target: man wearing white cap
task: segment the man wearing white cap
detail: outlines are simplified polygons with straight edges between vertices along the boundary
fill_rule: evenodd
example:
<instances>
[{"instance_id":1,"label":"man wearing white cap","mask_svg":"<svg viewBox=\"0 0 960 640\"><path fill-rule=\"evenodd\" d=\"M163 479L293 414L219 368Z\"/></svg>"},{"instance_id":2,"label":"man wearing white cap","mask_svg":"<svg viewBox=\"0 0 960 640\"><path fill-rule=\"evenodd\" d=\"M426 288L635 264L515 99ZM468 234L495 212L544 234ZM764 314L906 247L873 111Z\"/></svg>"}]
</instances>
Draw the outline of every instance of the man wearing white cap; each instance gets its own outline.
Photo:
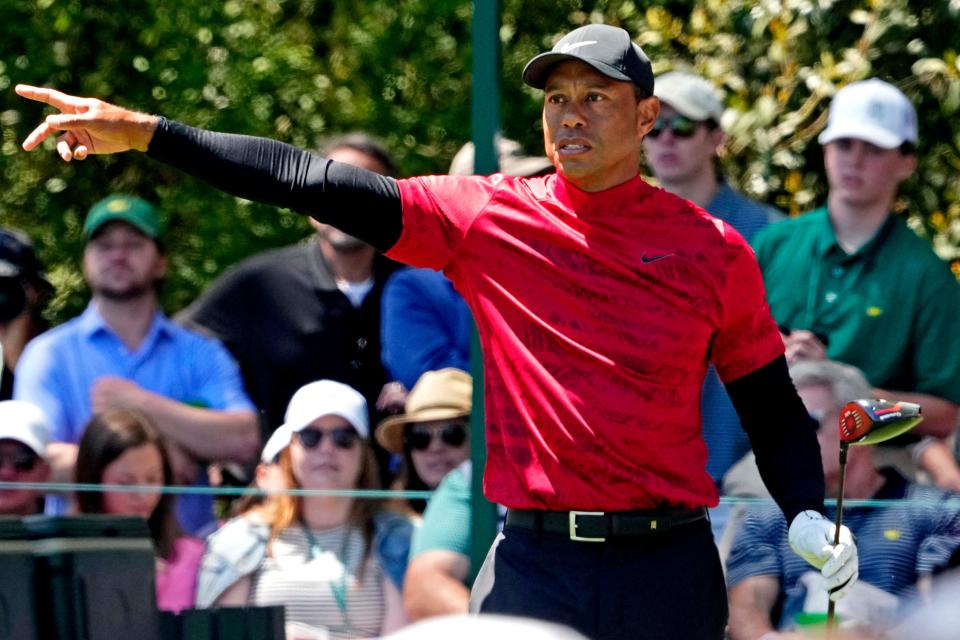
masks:
<instances>
[{"instance_id":1,"label":"man wearing white cap","mask_svg":"<svg viewBox=\"0 0 960 640\"><path fill-rule=\"evenodd\" d=\"M0 402L0 482L24 482L35 483L46 482L50 475L50 468L45 458L45 453L50 437L50 429L46 417L35 405L22 401L9 400ZM24 516L42 512L42 504L39 491L31 489L0 489L0 516Z\"/></svg>"},{"instance_id":2,"label":"man wearing white cap","mask_svg":"<svg viewBox=\"0 0 960 640\"><path fill-rule=\"evenodd\" d=\"M705 78L687 72L673 71L657 76L655 84L655 95L660 99L661 111L653 127L643 140L644 158L662 188L693 202L715 216L728 222L749 240L768 223L784 218L781 212L745 197L732 188L718 172L717 155L726 138L720 123L724 110L721 92Z\"/></svg>"},{"instance_id":3,"label":"man wearing white cap","mask_svg":"<svg viewBox=\"0 0 960 640\"><path fill-rule=\"evenodd\" d=\"M827 127L820 135L829 190L826 206L799 217L769 227L758 236L754 245L766 286L769 305L783 333L788 361L829 358L857 366L865 373L877 397L893 397L923 405L925 419L916 432L939 437L949 437L956 427L960 400L960 339L956 325L960 312L960 287L947 266L934 254L928 243L911 232L901 218L892 213L900 184L909 178L916 167L917 117L913 105L899 89L879 79L849 83L836 94L830 107Z\"/></svg>"}]
</instances>

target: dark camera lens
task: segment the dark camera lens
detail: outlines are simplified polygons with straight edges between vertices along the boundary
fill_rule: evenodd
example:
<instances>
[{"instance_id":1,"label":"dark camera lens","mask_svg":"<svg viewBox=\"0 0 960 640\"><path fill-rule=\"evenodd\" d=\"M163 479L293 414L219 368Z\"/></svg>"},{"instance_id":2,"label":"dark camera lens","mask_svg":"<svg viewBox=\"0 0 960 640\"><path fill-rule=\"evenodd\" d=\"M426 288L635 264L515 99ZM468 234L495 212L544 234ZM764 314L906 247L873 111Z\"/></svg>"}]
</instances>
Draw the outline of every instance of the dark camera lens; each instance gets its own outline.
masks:
<instances>
[{"instance_id":1,"label":"dark camera lens","mask_svg":"<svg viewBox=\"0 0 960 640\"><path fill-rule=\"evenodd\" d=\"M2 276L0 279L0 323L5 323L10 321L22 313L26 306L26 298L23 286L18 278L13 276Z\"/></svg>"}]
</instances>

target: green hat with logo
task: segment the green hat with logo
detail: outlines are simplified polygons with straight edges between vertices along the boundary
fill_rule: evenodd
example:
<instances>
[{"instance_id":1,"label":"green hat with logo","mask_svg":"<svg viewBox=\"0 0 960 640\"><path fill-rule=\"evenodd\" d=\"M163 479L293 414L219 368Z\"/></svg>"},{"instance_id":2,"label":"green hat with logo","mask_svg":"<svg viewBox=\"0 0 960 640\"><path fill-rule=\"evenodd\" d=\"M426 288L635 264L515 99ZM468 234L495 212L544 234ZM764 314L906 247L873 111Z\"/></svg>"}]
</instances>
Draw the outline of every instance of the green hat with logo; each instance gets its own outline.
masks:
<instances>
[{"instance_id":1,"label":"green hat with logo","mask_svg":"<svg viewBox=\"0 0 960 640\"><path fill-rule=\"evenodd\" d=\"M85 239L90 240L97 231L105 224L111 221L118 220L128 223L152 239L157 241L162 231L162 226L154 206L139 197L121 194L114 194L98 202L91 207L85 221L83 229Z\"/></svg>"}]
</instances>

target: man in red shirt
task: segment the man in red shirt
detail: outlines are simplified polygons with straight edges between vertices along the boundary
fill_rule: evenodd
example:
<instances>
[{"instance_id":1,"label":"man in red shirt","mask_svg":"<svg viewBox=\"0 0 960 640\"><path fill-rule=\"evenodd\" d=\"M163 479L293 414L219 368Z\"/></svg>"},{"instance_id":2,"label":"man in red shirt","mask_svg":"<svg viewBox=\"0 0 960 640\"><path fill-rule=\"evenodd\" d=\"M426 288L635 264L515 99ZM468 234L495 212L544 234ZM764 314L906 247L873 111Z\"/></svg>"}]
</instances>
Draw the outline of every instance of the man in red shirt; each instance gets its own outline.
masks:
<instances>
[{"instance_id":1,"label":"man in red shirt","mask_svg":"<svg viewBox=\"0 0 960 640\"><path fill-rule=\"evenodd\" d=\"M822 569L835 599L843 595L857 576L856 548L845 529L841 545L832 546L833 525L822 516L823 479L814 427L788 378L781 340L766 305L759 270L748 246L736 232L691 203L644 183L638 172L642 140L659 115L649 60L623 29L592 24L573 31L527 65L523 80L545 91L543 118L546 151L558 174L536 178L439 176L396 180L334 162L274 141L208 132L91 99L20 85L19 94L53 105L65 113L49 116L23 143L28 150L56 131L65 131L56 147L64 160L136 148L238 195L303 211L367 241L401 263L444 270L472 308L483 346L488 454L484 493L509 508L503 535L497 540L474 589L474 604L480 611L524 615L566 623L595 638L676 637L721 639L727 616L724 582L704 508L718 503L717 491L705 470L706 452L700 433L699 394L708 360L715 365L750 436L764 480L791 524L791 541L798 553Z\"/></svg>"}]
</instances>

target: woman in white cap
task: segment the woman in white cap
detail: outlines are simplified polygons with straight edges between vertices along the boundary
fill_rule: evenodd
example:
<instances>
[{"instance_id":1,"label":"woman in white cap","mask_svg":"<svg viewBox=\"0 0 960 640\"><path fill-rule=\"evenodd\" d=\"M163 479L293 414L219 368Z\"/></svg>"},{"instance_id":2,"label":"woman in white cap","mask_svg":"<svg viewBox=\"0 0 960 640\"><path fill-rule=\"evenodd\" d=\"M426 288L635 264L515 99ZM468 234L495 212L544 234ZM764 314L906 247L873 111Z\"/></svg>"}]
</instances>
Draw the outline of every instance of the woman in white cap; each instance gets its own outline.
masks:
<instances>
[{"instance_id":1,"label":"woman in white cap","mask_svg":"<svg viewBox=\"0 0 960 640\"><path fill-rule=\"evenodd\" d=\"M311 637L309 629L318 637L331 638L377 637L405 624L400 593L412 525L405 519L382 509L378 501L338 495L295 496L280 494L270 496L263 504L234 519L208 539L198 583L197 606L285 605L287 624L299 630L293 637ZM288 488L335 491L378 488L376 461L369 443L367 404L361 394L344 384L324 380L308 384L295 393L285 413L285 422L271 440L274 446L281 442L277 463Z\"/></svg>"}]
</instances>

